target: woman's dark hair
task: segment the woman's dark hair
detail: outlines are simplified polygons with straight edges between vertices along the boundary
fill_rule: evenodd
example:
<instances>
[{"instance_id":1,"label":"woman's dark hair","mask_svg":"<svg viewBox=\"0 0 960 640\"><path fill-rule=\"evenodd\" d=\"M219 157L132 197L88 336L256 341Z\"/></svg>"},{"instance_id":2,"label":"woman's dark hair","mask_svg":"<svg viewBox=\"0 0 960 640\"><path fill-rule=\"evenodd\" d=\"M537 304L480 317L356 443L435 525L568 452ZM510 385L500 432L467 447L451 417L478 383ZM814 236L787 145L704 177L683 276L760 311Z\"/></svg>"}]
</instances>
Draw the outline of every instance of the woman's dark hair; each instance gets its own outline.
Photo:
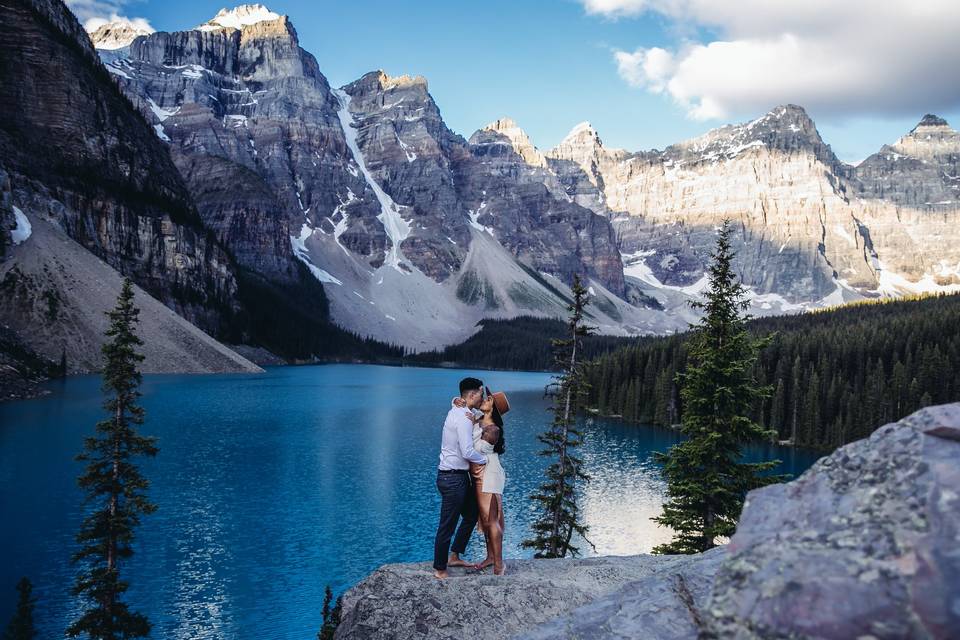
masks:
<instances>
[{"instance_id":1,"label":"woman's dark hair","mask_svg":"<svg viewBox=\"0 0 960 640\"><path fill-rule=\"evenodd\" d=\"M492 417L494 422L499 428L499 436L493 451L499 455L505 453L505 441L502 416L497 408L496 403L494 403L493 408Z\"/></svg>"}]
</instances>

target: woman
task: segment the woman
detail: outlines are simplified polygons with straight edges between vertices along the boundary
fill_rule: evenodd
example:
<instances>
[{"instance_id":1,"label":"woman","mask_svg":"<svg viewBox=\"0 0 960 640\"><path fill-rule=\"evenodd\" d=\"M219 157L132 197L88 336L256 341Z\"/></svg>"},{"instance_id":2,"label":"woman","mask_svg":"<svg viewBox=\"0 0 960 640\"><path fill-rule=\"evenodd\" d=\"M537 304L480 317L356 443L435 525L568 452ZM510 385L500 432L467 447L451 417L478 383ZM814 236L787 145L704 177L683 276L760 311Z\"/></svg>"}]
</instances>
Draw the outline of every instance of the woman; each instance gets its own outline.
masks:
<instances>
[{"instance_id":1,"label":"woman","mask_svg":"<svg viewBox=\"0 0 960 640\"><path fill-rule=\"evenodd\" d=\"M475 423L473 432L475 449L487 457L487 465L470 464L470 469L474 482L479 510L479 518L478 525L483 531L487 549L487 557L475 566L479 571L493 564L495 575L504 575L505 569L502 554L504 523L502 495L506 478L499 456L505 452L505 444L502 415L510 410L509 403L505 394L501 392L493 393L486 387L484 399L480 407L483 416Z\"/></svg>"}]
</instances>

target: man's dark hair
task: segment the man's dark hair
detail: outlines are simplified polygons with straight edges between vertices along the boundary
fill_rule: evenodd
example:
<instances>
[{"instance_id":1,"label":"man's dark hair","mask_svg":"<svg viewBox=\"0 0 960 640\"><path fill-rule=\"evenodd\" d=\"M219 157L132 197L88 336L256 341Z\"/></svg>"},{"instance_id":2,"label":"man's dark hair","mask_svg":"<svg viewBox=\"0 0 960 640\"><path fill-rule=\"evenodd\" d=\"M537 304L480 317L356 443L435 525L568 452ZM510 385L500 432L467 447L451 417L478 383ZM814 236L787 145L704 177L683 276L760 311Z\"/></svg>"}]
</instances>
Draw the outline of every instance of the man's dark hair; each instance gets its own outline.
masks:
<instances>
[{"instance_id":1,"label":"man's dark hair","mask_svg":"<svg viewBox=\"0 0 960 640\"><path fill-rule=\"evenodd\" d=\"M483 387L483 382L480 380L472 377L468 377L460 380L459 387L461 396L468 392L468 391L479 390Z\"/></svg>"}]
</instances>

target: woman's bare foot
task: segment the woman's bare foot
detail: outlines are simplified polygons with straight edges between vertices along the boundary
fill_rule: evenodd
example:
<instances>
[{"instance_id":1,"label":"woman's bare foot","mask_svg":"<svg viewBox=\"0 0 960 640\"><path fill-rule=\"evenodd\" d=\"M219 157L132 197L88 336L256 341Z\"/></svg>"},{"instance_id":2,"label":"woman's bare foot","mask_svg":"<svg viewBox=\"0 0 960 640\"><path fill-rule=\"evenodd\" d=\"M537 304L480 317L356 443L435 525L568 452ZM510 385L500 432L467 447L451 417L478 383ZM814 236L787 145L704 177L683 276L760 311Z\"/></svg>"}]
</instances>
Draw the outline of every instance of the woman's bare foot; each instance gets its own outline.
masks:
<instances>
[{"instance_id":1,"label":"woman's bare foot","mask_svg":"<svg viewBox=\"0 0 960 640\"><path fill-rule=\"evenodd\" d=\"M488 557L481 562L474 565L474 568L481 571L490 566L496 564L493 558Z\"/></svg>"},{"instance_id":2,"label":"woman's bare foot","mask_svg":"<svg viewBox=\"0 0 960 640\"><path fill-rule=\"evenodd\" d=\"M440 579L446 579L448 576L448 572L445 570L437 570L435 569L433 574L435 578Z\"/></svg>"},{"instance_id":3,"label":"woman's bare foot","mask_svg":"<svg viewBox=\"0 0 960 640\"><path fill-rule=\"evenodd\" d=\"M448 560L448 566L461 567L472 567L473 563L469 563L461 559L457 553L451 553Z\"/></svg>"},{"instance_id":4,"label":"woman's bare foot","mask_svg":"<svg viewBox=\"0 0 960 640\"><path fill-rule=\"evenodd\" d=\"M506 566L502 561L499 565L494 564L494 575L501 576L505 574Z\"/></svg>"}]
</instances>

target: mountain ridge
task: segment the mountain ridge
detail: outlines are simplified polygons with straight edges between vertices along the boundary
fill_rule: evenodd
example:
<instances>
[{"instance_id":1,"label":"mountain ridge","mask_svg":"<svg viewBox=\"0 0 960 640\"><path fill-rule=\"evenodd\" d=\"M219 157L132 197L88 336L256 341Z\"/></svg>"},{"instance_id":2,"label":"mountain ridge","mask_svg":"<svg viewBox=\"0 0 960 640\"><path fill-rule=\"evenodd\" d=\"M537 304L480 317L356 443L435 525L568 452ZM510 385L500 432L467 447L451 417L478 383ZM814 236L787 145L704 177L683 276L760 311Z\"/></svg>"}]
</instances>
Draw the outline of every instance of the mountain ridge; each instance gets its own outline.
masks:
<instances>
[{"instance_id":1,"label":"mountain ridge","mask_svg":"<svg viewBox=\"0 0 960 640\"><path fill-rule=\"evenodd\" d=\"M220 83L271 82L298 55L321 85L311 114L299 109L305 95L277 84L271 90L300 114L282 127L325 121L325 139L313 143L326 179L302 178L303 161L291 163L283 178L278 172L266 192L280 193L286 215L270 219L265 212L250 222L254 228L278 227L251 244L273 237L279 264L303 259L325 286L335 321L367 335L382 335L417 348L434 348L466 338L478 318L563 314L561 300L535 280L487 282L467 258L500 245L524 269L568 282L575 271L587 274L604 292L597 301L613 312L600 322L607 331L639 334L682 329L691 316L685 304L698 293L718 222L727 216L737 222L738 267L758 313L794 312L866 297L960 288L960 268L954 268L950 226L925 214L931 208L953 216L953 139L942 133L942 154L906 136L897 142L908 162L871 157L856 167L839 161L802 106L783 104L746 123L726 125L660 150L632 151L608 148L590 123L577 125L554 149L540 150L517 123L506 117L477 130L466 140L446 126L424 78L373 71L337 90L329 87L314 58L300 47L290 20L262 6L231 11L268 15L270 20L213 31L248 43L258 64L217 66L217 60L191 61L190 74L225 73ZM197 100L156 102L174 128L184 131L185 118L208 108L228 131L258 128L262 109L250 102L268 99L269 90L226 109ZM444 301L423 319L378 289L384 264L411 278L391 285ZM262 148L257 134L195 162L238 162L264 180ZM149 73L148 43L162 38L185 39L178 33L139 38L117 71ZM149 87L116 73L117 82L150 118L144 99L159 86L154 74ZM289 34L254 35L266 25L289 24ZM947 126L941 117L929 115L913 131ZM396 310L409 316L404 329L391 327ZM427 322L429 341L412 326ZM293 47L275 48L286 37L292 37ZM934 237L929 248L913 236ZM494 240L473 247L477 235ZM487 279L508 277L487 270ZM170 150L179 153L175 135ZM280 247L289 236L292 248Z\"/></svg>"}]
</instances>

